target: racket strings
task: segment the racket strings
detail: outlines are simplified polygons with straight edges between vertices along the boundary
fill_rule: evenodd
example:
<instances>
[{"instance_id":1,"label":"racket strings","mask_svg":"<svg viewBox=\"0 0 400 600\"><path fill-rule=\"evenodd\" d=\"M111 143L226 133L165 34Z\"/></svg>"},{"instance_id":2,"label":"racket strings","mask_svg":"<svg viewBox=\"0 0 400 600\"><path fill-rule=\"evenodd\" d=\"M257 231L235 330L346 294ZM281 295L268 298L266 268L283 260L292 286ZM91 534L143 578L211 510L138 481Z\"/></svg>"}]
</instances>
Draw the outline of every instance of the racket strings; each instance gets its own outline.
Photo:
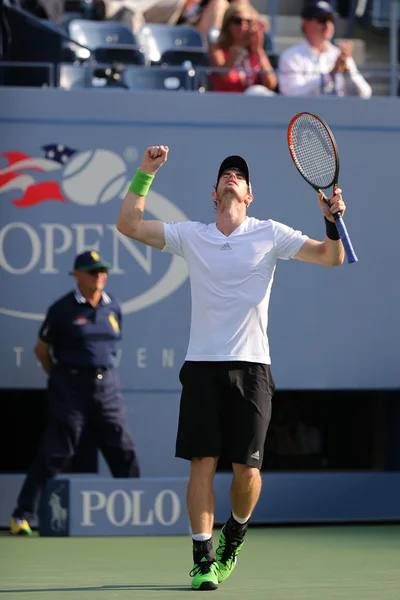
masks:
<instances>
[{"instance_id":1,"label":"racket strings","mask_svg":"<svg viewBox=\"0 0 400 600\"><path fill-rule=\"evenodd\" d=\"M303 115L294 122L291 134L293 150L298 168L306 179L312 184L321 188L326 188L331 186L335 177L336 167L336 153L330 135L321 122L310 115Z\"/></svg>"}]
</instances>

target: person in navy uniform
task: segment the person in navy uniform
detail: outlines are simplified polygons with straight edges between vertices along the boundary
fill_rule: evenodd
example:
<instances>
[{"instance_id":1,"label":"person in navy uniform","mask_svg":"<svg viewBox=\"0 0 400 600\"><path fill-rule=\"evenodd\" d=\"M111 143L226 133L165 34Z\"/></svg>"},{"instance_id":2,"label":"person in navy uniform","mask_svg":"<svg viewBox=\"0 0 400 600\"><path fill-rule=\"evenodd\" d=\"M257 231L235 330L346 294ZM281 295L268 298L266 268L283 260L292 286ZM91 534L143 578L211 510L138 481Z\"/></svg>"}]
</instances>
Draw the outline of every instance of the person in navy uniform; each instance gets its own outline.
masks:
<instances>
[{"instance_id":1,"label":"person in navy uniform","mask_svg":"<svg viewBox=\"0 0 400 600\"><path fill-rule=\"evenodd\" d=\"M42 445L27 475L19 495L16 507L10 520L10 533L31 535L30 521L36 515L42 491L47 480L62 471L77 450L84 427L88 426L92 431L114 477L139 477L139 466L135 446L127 425L118 377L113 368L117 350L117 343L121 337L121 309L119 303L104 291L111 264L103 261L97 252L87 251L76 257L72 274L77 282L77 287L50 306L45 320L40 329L35 354L48 375L49 418Z\"/></svg>"}]
</instances>

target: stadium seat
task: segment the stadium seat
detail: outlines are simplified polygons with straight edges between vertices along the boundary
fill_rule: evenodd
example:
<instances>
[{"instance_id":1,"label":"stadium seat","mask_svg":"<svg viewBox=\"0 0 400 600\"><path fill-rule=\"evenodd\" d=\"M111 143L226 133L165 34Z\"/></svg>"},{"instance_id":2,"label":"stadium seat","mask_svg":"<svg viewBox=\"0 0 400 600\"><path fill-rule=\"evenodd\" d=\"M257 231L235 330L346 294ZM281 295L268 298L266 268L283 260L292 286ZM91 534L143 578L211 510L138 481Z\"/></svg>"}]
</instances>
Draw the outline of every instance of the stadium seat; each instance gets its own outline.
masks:
<instances>
[{"instance_id":1,"label":"stadium seat","mask_svg":"<svg viewBox=\"0 0 400 600\"><path fill-rule=\"evenodd\" d=\"M203 56L206 51L205 45L201 34L194 27L181 25L175 26L163 24L150 23L146 23L141 29L138 34L140 45L144 47L145 52L151 64L158 65L165 63L164 55L167 51L188 49L193 50L197 49L197 51L202 50ZM201 52L197 52L197 57L200 57ZM173 57L170 53L169 58ZM202 55L201 60L205 59Z\"/></svg>"},{"instance_id":2,"label":"stadium seat","mask_svg":"<svg viewBox=\"0 0 400 600\"><path fill-rule=\"evenodd\" d=\"M144 50L139 47L137 38L126 25L109 21L102 22L79 19L73 19L68 26L68 32L71 38L80 44L89 48L92 52L92 58L101 63L108 63L119 62L125 64L145 65L146 61Z\"/></svg>"},{"instance_id":3,"label":"stadium seat","mask_svg":"<svg viewBox=\"0 0 400 600\"><path fill-rule=\"evenodd\" d=\"M109 44L115 45L118 44L131 45L135 47L139 46L137 38L126 25L117 22L109 21L96 21L81 19L73 19L68 25L68 32L71 38L80 44L90 49L94 49L98 47L105 47Z\"/></svg>"},{"instance_id":4,"label":"stadium seat","mask_svg":"<svg viewBox=\"0 0 400 600\"><path fill-rule=\"evenodd\" d=\"M68 34L69 31L69 25L71 21L80 19L84 18L82 14L77 12L65 12L63 16L61 24L64 28Z\"/></svg>"},{"instance_id":5,"label":"stadium seat","mask_svg":"<svg viewBox=\"0 0 400 600\"><path fill-rule=\"evenodd\" d=\"M78 62L83 63L89 60L93 56L90 50L79 45L74 42L68 41L63 41L61 49L61 62L67 63L71 63Z\"/></svg>"},{"instance_id":6,"label":"stadium seat","mask_svg":"<svg viewBox=\"0 0 400 600\"><path fill-rule=\"evenodd\" d=\"M127 88L126 84L121 79L120 75L120 70L111 66L105 67L97 67L86 65L73 64L64 63L59 66L59 87L68 90L78 88L99 88L104 89Z\"/></svg>"},{"instance_id":7,"label":"stadium seat","mask_svg":"<svg viewBox=\"0 0 400 600\"><path fill-rule=\"evenodd\" d=\"M69 89L78 88L91 87L90 82L91 74L91 70L82 66L65 63L59 65L59 87L69 90Z\"/></svg>"},{"instance_id":8,"label":"stadium seat","mask_svg":"<svg viewBox=\"0 0 400 600\"><path fill-rule=\"evenodd\" d=\"M123 79L128 89L139 91L142 90L158 90L173 91L182 90L193 91L193 78L186 69L172 68L167 68L152 66L151 67L131 68L124 69Z\"/></svg>"},{"instance_id":9,"label":"stadium seat","mask_svg":"<svg viewBox=\"0 0 400 600\"><path fill-rule=\"evenodd\" d=\"M173 49L167 50L163 53L160 61L161 65L175 66L188 64L189 63L194 66L204 66L208 65L208 53L202 49L194 47L194 48L189 47L187 48Z\"/></svg>"},{"instance_id":10,"label":"stadium seat","mask_svg":"<svg viewBox=\"0 0 400 600\"><path fill-rule=\"evenodd\" d=\"M110 63L119 62L125 64L145 65L146 63L145 53L138 48L133 48L130 46L126 47L125 45L110 45L108 46L95 48L92 52L92 57L99 63Z\"/></svg>"}]
</instances>

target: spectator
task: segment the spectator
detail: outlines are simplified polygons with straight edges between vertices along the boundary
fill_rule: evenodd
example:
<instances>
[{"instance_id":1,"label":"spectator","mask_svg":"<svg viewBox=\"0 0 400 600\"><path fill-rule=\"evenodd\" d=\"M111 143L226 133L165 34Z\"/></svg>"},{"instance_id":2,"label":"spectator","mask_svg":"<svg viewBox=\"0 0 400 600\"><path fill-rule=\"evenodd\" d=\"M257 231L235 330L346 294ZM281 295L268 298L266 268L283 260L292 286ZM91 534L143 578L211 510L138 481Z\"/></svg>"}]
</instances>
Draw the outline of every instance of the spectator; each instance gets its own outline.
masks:
<instances>
[{"instance_id":1,"label":"spectator","mask_svg":"<svg viewBox=\"0 0 400 600\"><path fill-rule=\"evenodd\" d=\"M96 0L96 10L98 15L103 14L105 19L123 22L129 26L135 34L138 32L145 22L164 23L173 25L177 23L189 0Z\"/></svg>"},{"instance_id":2,"label":"spectator","mask_svg":"<svg viewBox=\"0 0 400 600\"><path fill-rule=\"evenodd\" d=\"M189 24L195 26L201 33L206 43L208 40L208 33L210 29L215 28L221 29L224 15L232 0L188 0L186 3L185 8L179 21L179 24ZM249 5L249 0L235 0L236 3Z\"/></svg>"},{"instance_id":3,"label":"spectator","mask_svg":"<svg viewBox=\"0 0 400 600\"><path fill-rule=\"evenodd\" d=\"M211 65L215 67L229 69L229 71L212 73L211 82L213 91L241 93L258 84L264 86L266 93L271 93L277 86L277 79L269 60L264 50L264 25L260 20L259 13L248 3L232 2L225 13L219 37L214 45L210 49L209 56Z\"/></svg>"},{"instance_id":4,"label":"spectator","mask_svg":"<svg viewBox=\"0 0 400 600\"><path fill-rule=\"evenodd\" d=\"M280 56L278 73L279 79L279 89L282 94L290 96L331 95L343 96L348 95L359 96L363 98L370 98L372 93L370 85L358 71L355 61L352 57L353 45L349 40L336 46L331 43L335 28L334 21L335 13L332 6L328 2L320 0L309 3L303 10L301 14L304 39L299 43L285 50Z\"/></svg>"},{"instance_id":5,"label":"spectator","mask_svg":"<svg viewBox=\"0 0 400 600\"><path fill-rule=\"evenodd\" d=\"M48 19L57 23L61 24L64 15L66 0L38 0L37 2L42 8L45 12Z\"/></svg>"}]
</instances>

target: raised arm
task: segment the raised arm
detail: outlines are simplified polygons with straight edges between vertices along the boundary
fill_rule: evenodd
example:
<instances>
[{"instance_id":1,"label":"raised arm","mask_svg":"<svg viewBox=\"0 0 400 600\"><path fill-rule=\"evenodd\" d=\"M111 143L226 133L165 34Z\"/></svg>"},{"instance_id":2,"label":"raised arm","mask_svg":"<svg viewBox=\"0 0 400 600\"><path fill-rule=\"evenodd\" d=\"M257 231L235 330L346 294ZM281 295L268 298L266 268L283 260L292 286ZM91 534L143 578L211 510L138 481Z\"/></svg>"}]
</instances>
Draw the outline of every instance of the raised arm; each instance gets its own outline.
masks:
<instances>
[{"instance_id":1,"label":"raised arm","mask_svg":"<svg viewBox=\"0 0 400 600\"><path fill-rule=\"evenodd\" d=\"M144 220L143 215L145 207L145 199L155 175L158 170L167 160L167 156L169 150L167 146L151 146L145 151L140 168L138 169L127 193L124 199L121 207L117 224L117 228L119 232L131 238L150 246L161 249L165 246L164 227L162 221L148 220Z\"/></svg>"},{"instance_id":2,"label":"raised arm","mask_svg":"<svg viewBox=\"0 0 400 600\"><path fill-rule=\"evenodd\" d=\"M320 264L326 266L337 266L343 264L345 255L343 246L336 228L333 215L340 211L343 215L346 209L345 203L342 198L342 190L336 187L334 191L334 195L329 199L330 205L329 207L323 199L322 194L318 194L318 198L320 206L325 218L326 230L326 236L324 242L309 239L305 242L294 257L295 258L306 262Z\"/></svg>"},{"instance_id":3,"label":"raised arm","mask_svg":"<svg viewBox=\"0 0 400 600\"><path fill-rule=\"evenodd\" d=\"M211 66L218 67L226 69L226 71L220 71L215 74L222 80L230 79L231 75L228 69L232 69L235 64L238 60L243 60L243 57L247 54L247 50L238 46L232 46L229 50L227 57L225 57L224 50L217 44L213 44L209 50L209 60Z\"/></svg>"}]
</instances>

